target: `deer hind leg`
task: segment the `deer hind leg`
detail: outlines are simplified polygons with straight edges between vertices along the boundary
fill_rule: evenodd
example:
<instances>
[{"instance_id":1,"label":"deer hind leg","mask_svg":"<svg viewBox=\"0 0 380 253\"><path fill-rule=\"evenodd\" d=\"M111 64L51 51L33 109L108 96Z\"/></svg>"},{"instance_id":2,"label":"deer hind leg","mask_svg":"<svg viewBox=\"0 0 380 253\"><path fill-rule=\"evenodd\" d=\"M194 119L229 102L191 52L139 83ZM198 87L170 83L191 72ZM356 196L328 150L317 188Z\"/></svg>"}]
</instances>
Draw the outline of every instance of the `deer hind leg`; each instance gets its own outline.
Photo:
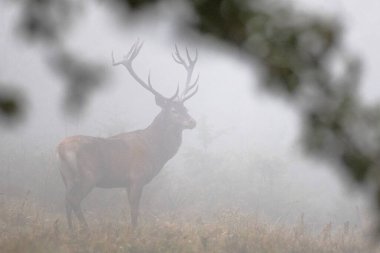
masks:
<instances>
[{"instance_id":1,"label":"deer hind leg","mask_svg":"<svg viewBox=\"0 0 380 253\"><path fill-rule=\"evenodd\" d=\"M72 175L70 170L71 170L68 165L62 162L59 167L62 178L66 189L65 206L66 212L66 216L68 224L69 229L72 230L72 212L73 210L71 205L68 199L69 192L70 192L73 186L73 175Z\"/></svg>"},{"instance_id":2,"label":"deer hind leg","mask_svg":"<svg viewBox=\"0 0 380 253\"><path fill-rule=\"evenodd\" d=\"M131 217L132 229L134 229L136 228L138 223L139 207L141 197L142 193L142 186L132 185L131 186L127 188L128 194L128 200L129 198Z\"/></svg>"},{"instance_id":3,"label":"deer hind leg","mask_svg":"<svg viewBox=\"0 0 380 253\"><path fill-rule=\"evenodd\" d=\"M66 211L66 215L69 229L71 230L73 229L72 222L72 214L73 210L71 205L68 199L67 195L66 193L65 205Z\"/></svg>"},{"instance_id":4,"label":"deer hind leg","mask_svg":"<svg viewBox=\"0 0 380 253\"><path fill-rule=\"evenodd\" d=\"M94 184L90 182L85 182L81 181L83 182L78 182L74 184L72 188L67 191L66 198L66 207L69 226L69 227L72 226L71 215L72 211L73 211L79 222L81 227L87 230L88 226L88 225L84 216L81 208L81 204L82 200L86 197L93 188Z\"/></svg>"}]
</instances>

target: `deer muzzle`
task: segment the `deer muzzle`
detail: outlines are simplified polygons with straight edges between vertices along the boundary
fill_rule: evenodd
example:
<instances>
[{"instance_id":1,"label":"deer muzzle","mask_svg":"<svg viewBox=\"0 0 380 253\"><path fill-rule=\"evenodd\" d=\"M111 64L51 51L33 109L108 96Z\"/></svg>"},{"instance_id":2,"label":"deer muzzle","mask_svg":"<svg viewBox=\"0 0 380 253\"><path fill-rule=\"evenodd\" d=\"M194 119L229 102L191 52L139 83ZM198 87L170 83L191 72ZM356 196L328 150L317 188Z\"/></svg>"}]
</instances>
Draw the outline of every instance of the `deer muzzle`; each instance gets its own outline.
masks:
<instances>
[{"instance_id":1,"label":"deer muzzle","mask_svg":"<svg viewBox=\"0 0 380 253\"><path fill-rule=\"evenodd\" d=\"M195 128L196 124L196 121L190 117L189 116L189 120L188 118L184 123L184 128L188 129L192 129Z\"/></svg>"}]
</instances>

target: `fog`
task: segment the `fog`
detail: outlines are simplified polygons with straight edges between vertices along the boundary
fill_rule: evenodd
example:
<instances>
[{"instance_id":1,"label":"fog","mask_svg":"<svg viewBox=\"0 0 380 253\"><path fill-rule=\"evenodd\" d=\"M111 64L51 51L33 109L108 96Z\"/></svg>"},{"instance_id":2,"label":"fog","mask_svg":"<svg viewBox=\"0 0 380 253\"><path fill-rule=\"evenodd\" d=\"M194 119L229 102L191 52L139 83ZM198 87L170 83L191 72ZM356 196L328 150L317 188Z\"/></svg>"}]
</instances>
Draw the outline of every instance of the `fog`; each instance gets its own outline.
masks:
<instances>
[{"instance_id":1,"label":"fog","mask_svg":"<svg viewBox=\"0 0 380 253\"><path fill-rule=\"evenodd\" d=\"M91 92L80 114L76 116L65 113L64 102L67 91L64 82L48 68L51 52L41 43L30 44L15 35L19 7L3 1L0 5L0 44L1 50L0 73L2 79L13 81L27 96L27 115L20 124L11 128L3 127L0 133L2 142L0 147L2 172L0 191L13 196L23 196L27 192L43 204L56 211L63 212L64 188L56 163L56 145L65 137L78 134L106 137L122 132L146 128L160 111L152 95L140 86L123 66L112 67L111 51L117 60L122 58L137 39L144 41L144 45L134 64L137 74L146 79L149 72L155 89L168 96L174 93L178 82L182 88L186 77L182 67L174 62L171 55L176 43L183 54L186 46L192 55L198 49L199 57L193 76L199 75L199 92L186 103L189 113L198 123L197 128L185 131L181 148L176 156L167 163L160 173L143 191L141 220L169 213L180 215L195 215L210 218L219 210L230 209L253 214L273 221L294 223L303 215L307 222L319 227L330 222L340 224L349 221L358 226L369 219L370 206L365 191L359 189L328 163L306 155L300 142L301 122L296 110L284 99L268 93L257 85L258 80L255 65L238 52L209 38L196 39L174 30L173 20L187 13L181 9L175 14L167 12L163 3L158 14L145 14L134 22L118 23L111 17L101 2L91 3L84 9L80 25L66 34L63 44L86 61L99 62L105 66L106 80L102 86ZM312 9L328 15L337 15L346 23L345 45L360 54L366 67L361 94L370 103L379 98L380 92L376 85L379 75L377 68L380 58L374 52L380 36L362 28L380 21L370 9L374 9L374 1L368 1L358 13L354 1L338 1L297 1L297 8ZM128 206L124 189L96 189L83 201L86 214L95 214L107 211L119 216Z\"/></svg>"}]
</instances>

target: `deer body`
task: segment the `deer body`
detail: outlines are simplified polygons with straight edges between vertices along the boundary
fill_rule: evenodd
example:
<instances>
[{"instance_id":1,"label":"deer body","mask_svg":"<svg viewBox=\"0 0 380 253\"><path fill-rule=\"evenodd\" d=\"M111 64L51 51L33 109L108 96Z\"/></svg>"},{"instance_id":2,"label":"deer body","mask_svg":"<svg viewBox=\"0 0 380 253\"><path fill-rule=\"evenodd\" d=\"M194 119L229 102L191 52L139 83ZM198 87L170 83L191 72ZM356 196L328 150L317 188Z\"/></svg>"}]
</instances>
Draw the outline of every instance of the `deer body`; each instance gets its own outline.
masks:
<instances>
[{"instance_id":1,"label":"deer body","mask_svg":"<svg viewBox=\"0 0 380 253\"><path fill-rule=\"evenodd\" d=\"M65 139L58 145L58 152L60 159L66 163L71 169L68 175L63 175L66 182L70 180L83 180L80 175L93 174L94 186L104 188L111 188L126 187L130 184L129 179L133 177L133 182L137 182L141 185L148 183L177 152L180 146L182 139L182 129L176 129L166 125L164 121L158 117L147 129L124 133L108 138L100 138L88 136L73 136Z\"/></svg>"},{"instance_id":2,"label":"deer body","mask_svg":"<svg viewBox=\"0 0 380 253\"><path fill-rule=\"evenodd\" d=\"M132 227L136 227L137 223L139 204L143 188L148 183L155 177L167 162L177 153L182 141L182 133L184 129L191 129L195 127L196 123L188 114L183 102L195 94L197 89L190 95L185 95L196 85L189 86L193 66L196 60L192 60L188 54L189 66L184 65L186 69L191 68L188 75L183 99L178 99L178 90L173 98L166 98L154 90L149 81L149 85L143 82L134 72L132 66L132 61L142 47L136 42L125 60L114 65L123 64L137 81L145 88L155 94L156 104L161 107L161 111L146 129L123 133L107 138L101 138L89 136L74 136L65 138L58 146L57 150L61 165L60 170L66 189L66 211L69 228L72 228L72 211L76 215L82 226L88 227L80 206L81 202L94 187L107 188L116 188L123 187L127 189L131 212ZM184 62L177 49L175 60Z\"/></svg>"}]
</instances>

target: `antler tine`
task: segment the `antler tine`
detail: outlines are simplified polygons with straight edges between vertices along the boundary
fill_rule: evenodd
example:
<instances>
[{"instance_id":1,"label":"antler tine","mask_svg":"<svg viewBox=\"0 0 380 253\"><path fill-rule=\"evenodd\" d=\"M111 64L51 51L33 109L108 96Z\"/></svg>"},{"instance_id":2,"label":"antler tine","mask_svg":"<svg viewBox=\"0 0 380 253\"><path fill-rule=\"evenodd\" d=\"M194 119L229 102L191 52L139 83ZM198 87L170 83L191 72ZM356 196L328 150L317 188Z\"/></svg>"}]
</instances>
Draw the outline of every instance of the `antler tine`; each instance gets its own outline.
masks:
<instances>
[{"instance_id":1,"label":"antler tine","mask_svg":"<svg viewBox=\"0 0 380 253\"><path fill-rule=\"evenodd\" d=\"M140 51L144 43L144 42L139 43L141 42L138 39L132 46L127 54L127 55L124 56L123 62L126 64L132 64L132 61L136 58Z\"/></svg>"},{"instance_id":2,"label":"antler tine","mask_svg":"<svg viewBox=\"0 0 380 253\"><path fill-rule=\"evenodd\" d=\"M151 83L151 74L149 71L148 78L148 86L150 90L154 93L155 93L155 95L159 94L157 93L159 92L155 91Z\"/></svg>"},{"instance_id":3,"label":"antler tine","mask_svg":"<svg viewBox=\"0 0 380 253\"><path fill-rule=\"evenodd\" d=\"M189 67L193 67L197 61L198 57L198 51L196 48L194 59L192 59L189 52L187 46L186 49L186 53L189 64Z\"/></svg>"},{"instance_id":4,"label":"antler tine","mask_svg":"<svg viewBox=\"0 0 380 253\"><path fill-rule=\"evenodd\" d=\"M191 58L187 47L185 48L186 54L190 64L192 59ZM189 64L189 65L191 65Z\"/></svg>"},{"instance_id":5,"label":"antler tine","mask_svg":"<svg viewBox=\"0 0 380 253\"><path fill-rule=\"evenodd\" d=\"M136 46L138 45L139 41L137 40L132 46L129 51L124 57L125 60L130 59L132 59L132 56L131 58L132 54L136 51ZM134 56L133 58L135 58Z\"/></svg>"},{"instance_id":6,"label":"antler tine","mask_svg":"<svg viewBox=\"0 0 380 253\"><path fill-rule=\"evenodd\" d=\"M199 75L198 73L197 77L192 85L190 85L188 91L189 91L194 88L197 84L199 79Z\"/></svg>"},{"instance_id":7,"label":"antler tine","mask_svg":"<svg viewBox=\"0 0 380 253\"><path fill-rule=\"evenodd\" d=\"M199 86L196 86L196 88L191 94L187 96L182 99L182 103L183 103L187 100L189 99L197 93L198 91Z\"/></svg>"},{"instance_id":8,"label":"antler tine","mask_svg":"<svg viewBox=\"0 0 380 253\"><path fill-rule=\"evenodd\" d=\"M188 94L195 87L198 81L199 77L199 74L195 82L191 85L190 85L194 68L195 65L198 59L198 50L196 50L194 58L191 57L190 53L188 48L186 46L185 52L186 50L186 56L187 60L186 60L182 57L180 53L177 45L175 43L175 52L173 53L172 54L174 61L178 63L184 67L187 72L186 80L185 84L185 88L181 96L182 97L181 101L184 101L184 98L188 99L187 93Z\"/></svg>"},{"instance_id":9,"label":"antler tine","mask_svg":"<svg viewBox=\"0 0 380 253\"><path fill-rule=\"evenodd\" d=\"M131 65L133 60L135 59L142 47L144 43L144 42L139 43L141 42L138 39L132 46L127 54L127 55L124 56L123 60L116 62L112 51L112 65L115 66L122 64L122 65L126 66L127 64Z\"/></svg>"},{"instance_id":10,"label":"antler tine","mask_svg":"<svg viewBox=\"0 0 380 253\"><path fill-rule=\"evenodd\" d=\"M152 88L151 79L151 73L149 70L148 79L148 85L151 89Z\"/></svg>"},{"instance_id":11,"label":"antler tine","mask_svg":"<svg viewBox=\"0 0 380 253\"><path fill-rule=\"evenodd\" d=\"M112 66L116 66L122 63L117 63L115 60L113 51L111 52L112 62Z\"/></svg>"},{"instance_id":12,"label":"antler tine","mask_svg":"<svg viewBox=\"0 0 380 253\"><path fill-rule=\"evenodd\" d=\"M198 74L196 79L193 84L189 86L187 90L183 93L183 97L182 102L186 101L188 99L193 96L197 92L198 88L197 81L198 83L199 78L199 74ZM194 89L195 86L195 89L193 93L190 94L192 95L186 96L190 91Z\"/></svg>"},{"instance_id":13,"label":"antler tine","mask_svg":"<svg viewBox=\"0 0 380 253\"><path fill-rule=\"evenodd\" d=\"M173 53L172 52L172 56L175 62L180 63L178 64L183 64L178 58L177 60L177 56Z\"/></svg>"},{"instance_id":14,"label":"antler tine","mask_svg":"<svg viewBox=\"0 0 380 253\"><path fill-rule=\"evenodd\" d=\"M195 59L193 60L190 55L187 46L186 48L186 52L187 58L189 62L189 66L194 65L197 59L197 51L196 54Z\"/></svg>"},{"instance_id":15,"label":"antler tine","mask_svg":"<svg viewBox=\"0 0 380 253\"><path fill-rule=\"evenodd\" d=\"M178 47L175 43L175 53L172 54L174 60L178 63L182 65L186 68L188 67L186 63L182 57L181 56L178 49Z\"/></svg>"},{"instance_id":16,"label":"antler tine","mask_svg":"<svg viewBox=\"0 0 380 253\"><path fill-rule=\"evenodd\" d=\"M187 93L191 90L196 86L199 79L199 74L198 74L196 79L193 84L189 86L186 92Z\"/></svg>"},{"instance_id":17,"label":"antler tine","mask_svg":"<svg viewBox=\"0 0 380 253\"><path fill-rule=\"evenodd\" d=\"M125 66L131 75L139 84L152 93L156 96L164 97L160 94L160 93L155 90L154 89L151 83L150 77L150 73L149 72L148 79L148 84L141 79L135 72L132 65L134 59L136 58L140 51L144 43L137 40L132 46L127 55L125 56L124 57L122 61L116 62L113 55L113 51L112 54L113 66L121 65Z\"/></svg>"},{"instance_id":18,"label":"antler tine","mask_svg":"<svg viewBox=\"0 0 380 253\"><path fill-rule=\"evenodd\" d=\"M198 87L197 83L198 83L199 78L199 74L198 74L196 79L193 83L192 85L188 86L188 88L184 91L182 95L182 99L190 92L195 88L197 89Z\"/></svg>"},{"instance_id":19,"label":"antler tine","mask_svg":"<svg viewBox=\"0 0 380 253\"><path fill-rule=\"evenodd\" d=\"M128 54L129 57L128 58L132 60L136 58L136 57L139 53L141 49L144 44L144 42L141 42L140 44L139 40L138 40L131 49L132 54Z\"/></svg>"},{"instance_id":20,"label":"antler tine","mask_svg":"<svg viewBox=\"0 0 380 253\"><path fill-rule=\"evenodd\" d=\"M172 97L169 98L169 100L173 100L177 98L179 93L179 84L177 84L177 89L175 93Z\"/></svg>"},{"instance_id":21,"label":"antler tine","mask_svg":"<svg viewBox=\"0 0 380 253\"><path fill-rule=\"evenodd\" d=\"M198 58L198 49L196 48L194 60L193 61L194 63L197 62Z\"/></svg>"}]
</instances>

